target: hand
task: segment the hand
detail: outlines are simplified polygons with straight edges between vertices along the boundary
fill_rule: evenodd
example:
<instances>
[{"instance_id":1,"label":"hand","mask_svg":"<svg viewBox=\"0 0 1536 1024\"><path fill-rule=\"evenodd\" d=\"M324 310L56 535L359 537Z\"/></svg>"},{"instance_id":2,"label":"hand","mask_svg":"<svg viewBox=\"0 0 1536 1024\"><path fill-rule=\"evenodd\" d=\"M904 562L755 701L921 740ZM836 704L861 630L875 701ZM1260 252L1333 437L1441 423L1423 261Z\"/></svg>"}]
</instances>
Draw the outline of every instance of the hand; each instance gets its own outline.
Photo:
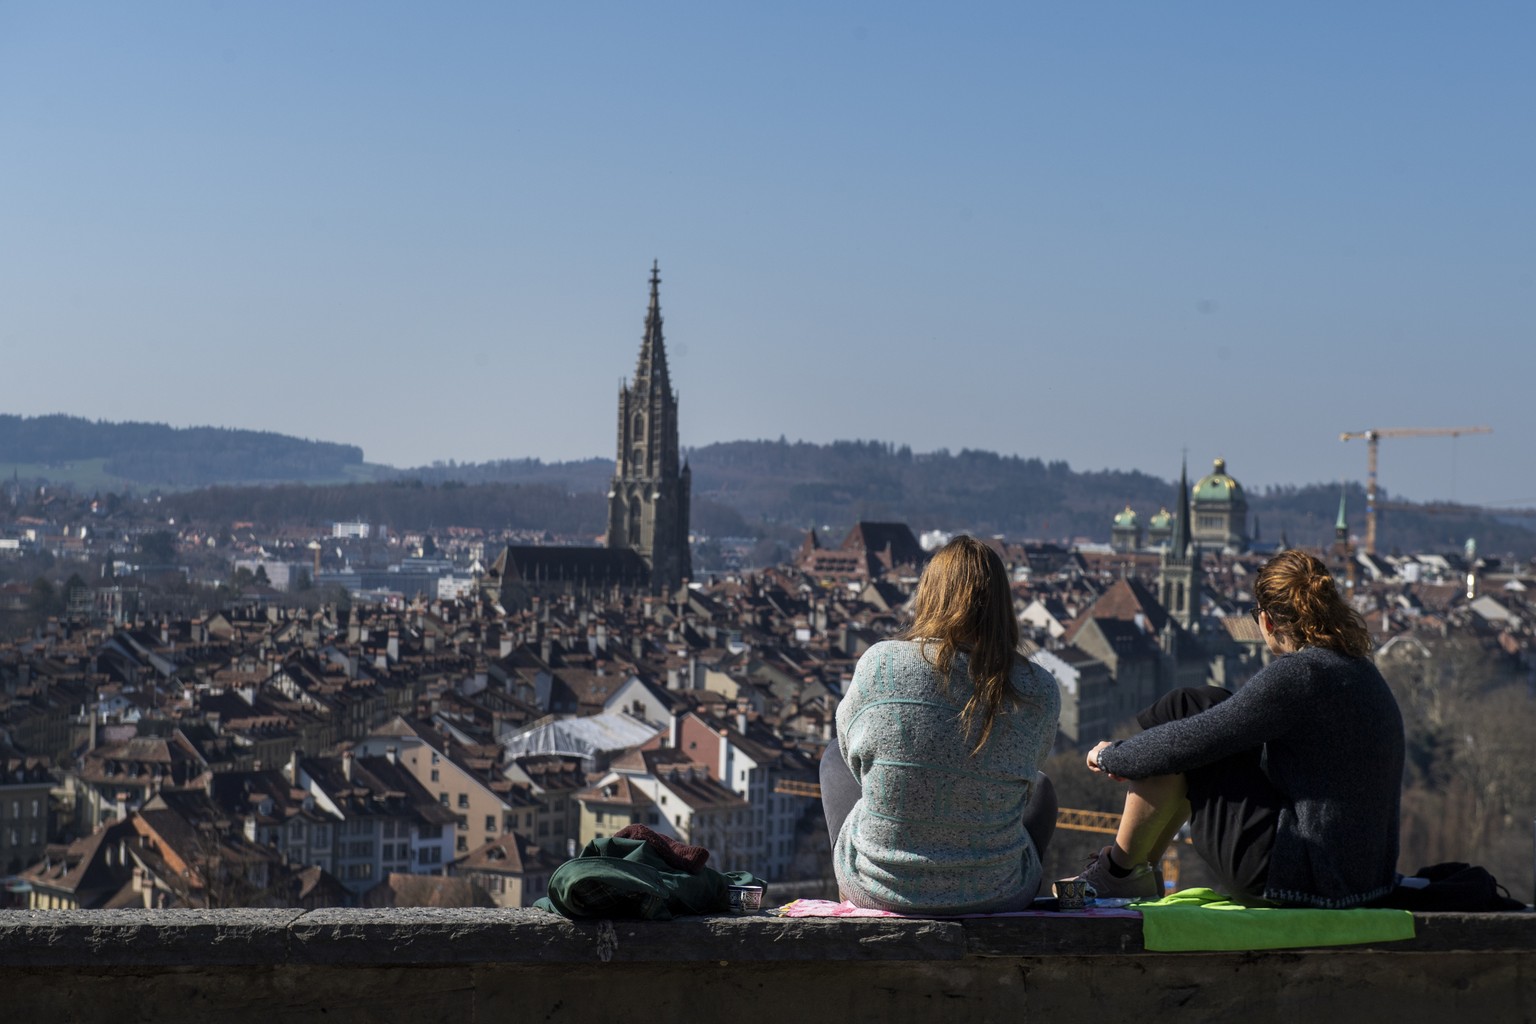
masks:
<instances>
[{"instance_id":1,"label":"hand","mask_svg":"<svg viewBox=\"0 0 1536 1024\"><path fill-rule=\"evenodd\" d=\"M1105 771L1099 766L1098 759L1101 752L1113 745L1110 741L1102 741L1093 747L1086 756L1086 764L1090 771L1102 774L1116 781L1126 781L1122 778L1111 774Z\"/></svg>"}]
</instances>

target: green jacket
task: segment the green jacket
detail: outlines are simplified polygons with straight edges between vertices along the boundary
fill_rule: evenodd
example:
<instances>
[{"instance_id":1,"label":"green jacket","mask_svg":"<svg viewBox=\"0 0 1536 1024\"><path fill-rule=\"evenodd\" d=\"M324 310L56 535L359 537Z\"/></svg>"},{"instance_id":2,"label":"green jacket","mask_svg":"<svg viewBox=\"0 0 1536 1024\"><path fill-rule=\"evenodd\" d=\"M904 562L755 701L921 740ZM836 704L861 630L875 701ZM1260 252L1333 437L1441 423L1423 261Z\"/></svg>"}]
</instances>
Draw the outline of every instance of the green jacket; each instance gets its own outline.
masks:
<instances>
[{"instance_id":1,"label":"green jacket","mask_svg":"<svg viewBox=\"0 0 1536 1024\"><path fill-rule=\"evenodd\" d=\"M535 906L573 919L594 918L629 918L668 920L678 915L716 913L729 911L728 886L763 884L748 872L720 872L706 866L691 874L669 865L643 841L610 837L592 840L577 857L558 867L550 879L547 897L536 901Z\"/></svg>"}]
</instances>

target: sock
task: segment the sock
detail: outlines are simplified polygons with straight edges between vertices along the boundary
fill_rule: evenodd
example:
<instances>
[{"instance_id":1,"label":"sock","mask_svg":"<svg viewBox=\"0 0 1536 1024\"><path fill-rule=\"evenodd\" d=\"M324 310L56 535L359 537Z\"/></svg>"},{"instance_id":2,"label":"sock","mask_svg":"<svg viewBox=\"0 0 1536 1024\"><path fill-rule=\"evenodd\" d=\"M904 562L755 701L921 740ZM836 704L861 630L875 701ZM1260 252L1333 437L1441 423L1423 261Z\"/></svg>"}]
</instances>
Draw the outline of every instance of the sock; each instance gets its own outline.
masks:
<instances>
[{"instance_id":1,"label":"sock","mask_svg":"<svg viewBox=\"0 0 1536 1024\"><path fill-rule=\"evenodd\" d=\"M1121 868L1115 861L1112 854L1107 854L1108 865L1108 870L1112 877L1123 878L1130 876L1134 872L1134 867L1130 868Z\"/></svg>"}]
</instances>

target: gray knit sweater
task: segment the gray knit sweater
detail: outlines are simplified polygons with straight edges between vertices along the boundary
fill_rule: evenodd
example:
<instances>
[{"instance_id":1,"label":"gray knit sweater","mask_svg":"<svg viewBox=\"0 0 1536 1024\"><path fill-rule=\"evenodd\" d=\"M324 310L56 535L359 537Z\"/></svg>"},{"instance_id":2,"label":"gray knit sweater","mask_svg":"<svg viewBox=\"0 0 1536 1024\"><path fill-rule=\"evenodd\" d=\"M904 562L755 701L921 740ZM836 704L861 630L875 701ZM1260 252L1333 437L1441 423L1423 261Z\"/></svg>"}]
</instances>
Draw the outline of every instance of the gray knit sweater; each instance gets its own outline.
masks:
<instances>
[{"instance_id":1,"label":"gray knit sweater","mask_svg":"<svg viewBox=\"0 0 1536 1024\"><path fill-rule=\"evenodd\" d=\"M1229 699L1193 717L1155 726L1104 751L1100 764L1111 774L1132 779L1183 772L1249 748L1264 747L1266 772L1286 802L1280 814L1264 898L1277 902L1327 908L1352 907L1384 896L1393 887L1398 849L1404 750L1403 725L1396 701L1372 661L1310 647L1276 659Z\"/></svg>"},{"instance_id":2,"label":"gray knit sweater","mask_svg":"<svg viewBox=\"0 0 1536 1024\"><path fill-rule=\"evenodd\" d=\"M1041 873L1039 856L1023 826L1023 814L1040 762L1048 755L1057 730L1061 696L1054 678L1040 667L1020 660L1011 678L1027 702L1016 710L999 714L987 745L973 758L957 719L972 690L965 656L956 657L947 689L914 641L885 641L872 646L861 658L836 714L840 748L863 793L842 826L834 851L834 871L843 895L862 907L937 914L1003 911L1026 907L1037 891Z\"/></svg>"}]
</instances>

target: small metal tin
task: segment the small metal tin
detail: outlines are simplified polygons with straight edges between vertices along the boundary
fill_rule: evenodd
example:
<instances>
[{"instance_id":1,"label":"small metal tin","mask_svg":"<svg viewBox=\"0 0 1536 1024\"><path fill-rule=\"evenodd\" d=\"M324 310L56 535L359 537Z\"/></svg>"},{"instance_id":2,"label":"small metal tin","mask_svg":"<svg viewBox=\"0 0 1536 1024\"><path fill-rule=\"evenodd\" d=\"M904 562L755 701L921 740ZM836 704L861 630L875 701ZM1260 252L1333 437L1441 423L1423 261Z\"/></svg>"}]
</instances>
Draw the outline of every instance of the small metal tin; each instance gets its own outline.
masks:
<instances>
[{"instance_id":1,"label":"small metal tin","mask_svg":"<svg viewBox=\"0 0 1536 1024\"><path fill-rule=\"evenodd\" d=\"M764 890L763 886L739 885L729 885L728 890L730 908L733 913L753 913L761 909Z\"/></svg>"},{"instance_id":2,"label":"small metal tin","mask_svg":"<svg viewBox=\"0 0 1536 1024\"><path fill-rule=\"evenodd\" d=\"M1085 879L1079 878L1068 878L1056 880L1053 884L1053 891L1058 903L1058 909L1062 911L1080 911L1085 909L1087 900L1087 883Z\"/></svg>"}]
</instances>

